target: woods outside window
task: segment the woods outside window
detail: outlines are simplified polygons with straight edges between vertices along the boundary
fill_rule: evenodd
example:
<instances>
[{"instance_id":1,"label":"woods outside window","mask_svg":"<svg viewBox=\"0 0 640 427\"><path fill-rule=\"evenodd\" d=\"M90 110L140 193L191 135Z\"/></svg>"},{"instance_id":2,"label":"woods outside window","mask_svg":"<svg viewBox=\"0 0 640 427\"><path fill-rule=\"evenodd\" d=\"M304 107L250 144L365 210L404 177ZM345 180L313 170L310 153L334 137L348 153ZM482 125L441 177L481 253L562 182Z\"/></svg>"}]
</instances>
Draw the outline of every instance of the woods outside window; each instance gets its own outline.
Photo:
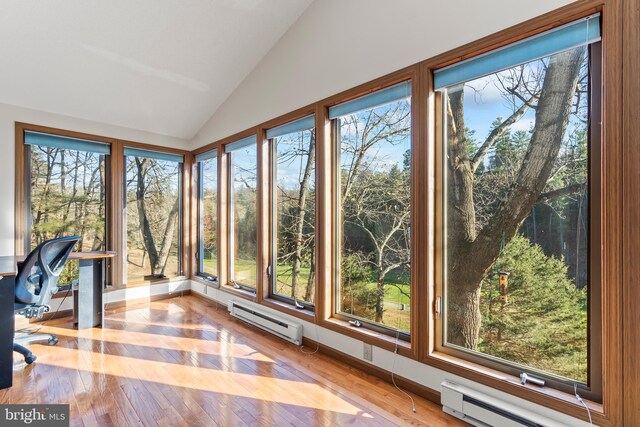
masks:
<instances>
[{"instance_id":1,"label":"woods outside window","mask_svg":"<svg viewBox=\"0 0 640 427\"><path fill-rule=\"evenodd\" d=\"M407 81L330 108L328 113L334 128L337 161L336 186L333 190L335 199L336 249L337 267L336 272L335 307L336 317L356 320L360 324L382 333L401 336L404 340L409 340L411 319L411 252L410 248L411 206L411 82Z\"/></svg>"},{"instance_id":2,"label":"woods outside window","mask_svg":"<svg viewBox=\"0 0 640 427\"><path fill-rule=\"evenodd\" d=\"M312 307L315 299L315 275L316 267L315 244L315 199L316 195L315 178L315 117L311 115L266 131L271 145L271 179L273 231L272 236L271 277L271 296L293 303L297 308Z\"/></svg>"},{"instance_id":3,"label":"woods outside window","mask_svg":"<svg viewBox=\"0 0 640 427\"><path fill-rule=\"evenodd\" d=\"M437 343L437 349L519 375L523 372L544 377L549 385L572 392L575 383L581 390L581 394L597 400L601 386L600 355L599 197L600 167L600 67L599 16L594 16L437 72L434 85L440 92L442 124L442 231L443 263L441 267L443 310Z\"/></svg>"},{"instance_id":4,"label":"woods outside window","mask_svg":"<svg viewBox=\"0 0 640 427\"><path fill-rule=\"evenodd\" d=\"M213 283L218 283L218 220L217 216L218 190L218 161L217 150L211 150L196 156L197 168L198 202L198 249L196 253L197 258L198 274Z\"/></svg>"},{"instance_id":5,"label":"woods outside window","mask_svg":"<svg viewBox=\"0 0 640 427\"><path fill-rule=\"evenodd\" d=\"M26 233L24 253L28 253L38 245L47 240L76 234L81 238L73 250L82 251L104 250L107 245L107 236L108 168L111 145L105 143L25 130L24 135L27 180L31 185L25 187L27 205L26 214ZM61 276L61 283L68 283L77 278L77 263L71 262L66 264Z\"/></svg>"},{"instance_id":6,"label":"woods outside window","mask_svg":"<svg viewBox=\"0 0 640 427\"><path fill-rule=\"evenodd\" d=\"M128 285L146 281L157 281L182 275L181 255L182 193L182 164L185 156L174 154L128 147L124 151L125 158L126 226L124 231L126 246L125 281Z\"/></svg>"},{"instance_id":7,"label":"woods outside window","mask_svg":"<svg viewBox=\"0 0 640 427\"><path fill-rule=\"evenodd\" d=\"M257 172L257 150L256 137L252 136L229 144L224 147L228 160L229 180L228 227L229 263L228 268L229 286L250 291L255 291L257 280Z\"/></svg>"}]
</instances>

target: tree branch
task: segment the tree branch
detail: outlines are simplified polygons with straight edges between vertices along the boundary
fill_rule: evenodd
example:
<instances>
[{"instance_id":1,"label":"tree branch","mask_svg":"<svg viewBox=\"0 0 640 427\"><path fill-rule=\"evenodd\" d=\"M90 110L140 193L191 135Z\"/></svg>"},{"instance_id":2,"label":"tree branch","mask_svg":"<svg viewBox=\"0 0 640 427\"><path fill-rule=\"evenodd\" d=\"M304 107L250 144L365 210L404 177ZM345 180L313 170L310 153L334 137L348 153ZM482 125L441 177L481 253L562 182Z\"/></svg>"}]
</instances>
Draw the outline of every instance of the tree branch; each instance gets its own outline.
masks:
<instances>
[{"instance_id":1,"label":"tree branch","mask_svg":"<svg viewBox=\"0 0 640 427\"><path fill-rule=\"evenodd\" d=\"M586 182L572 184L555 190L550 191L540 194L537 200L536 199L536 204L540 204L552 199L577 192L581 190L586 186Z\"/></svg>"},{"instance_id":2,"label":"tree branch","mask_svg":"<svg viewBox=\"0 0 640 427\"><path fill-rule=\"evenodd\" d=\"M505 120L498 126L493 129L472 160L472 170L475 172L488 152L495 143L508 129L512 125L521 118L530 107L528 102L524 102L509 118Z\"/></svg>"}]
</instances>

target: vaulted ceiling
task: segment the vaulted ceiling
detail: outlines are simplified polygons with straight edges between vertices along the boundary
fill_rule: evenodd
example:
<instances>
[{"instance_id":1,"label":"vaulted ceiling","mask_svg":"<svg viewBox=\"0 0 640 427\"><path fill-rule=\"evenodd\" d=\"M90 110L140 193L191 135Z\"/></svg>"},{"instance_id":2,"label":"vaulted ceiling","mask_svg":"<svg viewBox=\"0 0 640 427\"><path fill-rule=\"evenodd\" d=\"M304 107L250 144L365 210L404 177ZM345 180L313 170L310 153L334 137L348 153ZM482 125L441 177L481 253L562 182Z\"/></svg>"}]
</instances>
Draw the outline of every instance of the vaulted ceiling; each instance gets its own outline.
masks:
<instances>
[{"instance_id":1,"label":"vaulted ceiling","mask_svg":"<svg viewBox=\"0 0 640 427\"><path fill-rule=\"evenodd\" d=\"M0 103L14 105L187 139L194 135L310 4L312 0L66 0L3 0L0 9Z\"/></svg>"}]
</instances>

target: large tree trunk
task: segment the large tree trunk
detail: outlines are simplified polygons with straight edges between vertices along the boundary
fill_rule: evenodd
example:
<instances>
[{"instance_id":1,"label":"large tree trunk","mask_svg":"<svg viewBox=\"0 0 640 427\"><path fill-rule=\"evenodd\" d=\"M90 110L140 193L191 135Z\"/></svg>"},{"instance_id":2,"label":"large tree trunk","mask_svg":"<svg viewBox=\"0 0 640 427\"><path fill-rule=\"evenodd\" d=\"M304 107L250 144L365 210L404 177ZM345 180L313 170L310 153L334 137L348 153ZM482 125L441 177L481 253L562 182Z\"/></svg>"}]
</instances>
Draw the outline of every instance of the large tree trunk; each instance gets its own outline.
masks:
<instances>
[{"instance_id":1,"label":"large tree trunk","mask_svg":"<svg viewBox=\"0 0 640 427\"><path fill-rule=\"evenodd\" d=\"M501 247L512 239L522 222L528 215L545 186L556 161L568 123L584 50L574 49L556 55L550 60L536 108L535 128L523 162L508 195L481 230L477 231L475 208L473 204L474 178L472 162L469 158L464 125L462 92L450 93L447 107L449 152L448 170L447 263L447 342L472 349L477 349L481 320L479 297L483 279L499 255Z\"/></svg>"},{"instance_id":2,"label":"large tree trunk","mask_svg":"<svg viewBox=\"0 0 640 427\"><path fill-rule=\"evenodd\" d=\"M136 199L140 225L143 238L143 243L149 256L152 275L164 275L166 265L173 241L173 236L179 211L179 196L176 200L168 216L160 250L158 251L147 214L147 210L144 197L146 189L144 179L148 165L148 159L141 159L136 156L137 176Z\"/></svg>"},{"instance_id":3,"label":"large tree trunk","mask_svg":"<svg viewBox=\"0 0 640 427\"><path fill-rule=\"evenodd\" d=\"M157 274L164 275L167 262L173 242L174 233L177 221L179 210L179 197L177 197L169 214L165 228L161 249L156 260L151 260L152 274Z\"/></svg>"},{"instance_id":4,"label":"large tree trunk","mask_svg":"<svg viewBox=\"0 0 640 427\"><path fill-rule=\"evenodd\" d=\"M150 257L152 267L152 274L160 274L154 271L153 272L153 267L156 263L153 261L158 259L158 254L156 248L149 221L147 216L145 202L144 198L145 194L145 184L144 179L148 165L148 159L142 159L135 157L137 172L136 201L140 227L141 229L143 239L143 243Z\"/></svg>"}]
</instances>

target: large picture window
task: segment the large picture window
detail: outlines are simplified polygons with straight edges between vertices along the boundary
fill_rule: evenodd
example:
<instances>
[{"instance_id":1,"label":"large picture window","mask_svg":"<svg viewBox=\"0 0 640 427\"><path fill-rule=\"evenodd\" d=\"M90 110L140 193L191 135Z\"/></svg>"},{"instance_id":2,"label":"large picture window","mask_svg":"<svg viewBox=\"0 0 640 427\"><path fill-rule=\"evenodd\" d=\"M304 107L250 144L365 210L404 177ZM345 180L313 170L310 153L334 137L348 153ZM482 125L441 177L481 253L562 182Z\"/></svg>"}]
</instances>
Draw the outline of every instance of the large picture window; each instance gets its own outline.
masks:
<instances>
[{"instance_id":1,"label":"large picture window","mask_svg":"<svg viewBox=\"0 0 640 427\"><path fill-rule=\"evenodd\" d=\"M212 282L217 282L218 278L218 246L217 231L218 169L217 150L213 150L196 156L198 175L198 240L199 244L197 253L198 269L197 273Z\"/></svg>"},{"instance_id":2,"label":"large picture window","mask_svg":"<svg viewBox=\"0 0 640 427\"><path fill-rule=\"evenodd\" d=\"M50 239L72 235L80 235L80 240L74 250L79 251L105 250L107 245L107 193L109 144L37 132L26 131L24 137L27 165L28 181L31 185L26 185L27 215L27 227L24 252L28 253L39 244ZM77 277L77 263L67 263L61 277L61 283L68 283Z\"/></svg>"},{"instance_id":3,"label":"large picture window","mask_svg":"<svg viewBox=\"0 0 640 427\"><path fill-rule=\"evenodd\" d=\"M272 169L272 200L273 234L271 292L272 296L290 301L298 308L308 307L314 305L315 277L315 135L315 119L312 115L267 131L267 137L271 141Z\"/></svg>"},{"instance_id":4,"label":"large picture window","mask_svg":"<svg viewBox=\"0 0 640 427\"><path fill-rule=\"evenodd\" d=\"M517 374L524 372L545 377L550 385L573 391L574 382L596 399L600 385L599 356L599 219L600 50L598 17L592 17L436 73L435 84L440 93L443 126L442 171L443 308L441 349Z\"/></svg>"},{"instance_id":5,"label":"large picture window","mask_svg":"<svg viewBox=\"0 0 640 427\"><path fill-rule=\"evenodd\" d=\"M161 280L181 275L181 241L180 243L182 208L182 168L183 156L169 153L132 148L125 148L126 230L126 249L125 278L128 285L143 282Z\"/></svg>"},{"instance_id":6,"label":"large picture window","mask_svg":"<svg viewBox=\"0 0 640 427\"><path fill-rule=\"evenodd\" d=\"M228 223L229 265L229 285L239 289L255 291L257 278L257 145L255 136L226 145L225 150L228 156L229 166L229 214Z\"/></svg>"},{"instance_id":7,"label":"large picture window","mask_svg":"<svg viewBox=\"0 0 640 427\"><path fill-rule=\"evenodd\" d=\"M398 333L407 340L410 332L411 284L410 276L411 172L411 82L408 81L331 108L329 114L333 122L336 137L335 146L337 154L336 218L338 270L336 274L335 308L336 316L356 319L362 325L392 334Z\"/></svg>"}]
</instances>

